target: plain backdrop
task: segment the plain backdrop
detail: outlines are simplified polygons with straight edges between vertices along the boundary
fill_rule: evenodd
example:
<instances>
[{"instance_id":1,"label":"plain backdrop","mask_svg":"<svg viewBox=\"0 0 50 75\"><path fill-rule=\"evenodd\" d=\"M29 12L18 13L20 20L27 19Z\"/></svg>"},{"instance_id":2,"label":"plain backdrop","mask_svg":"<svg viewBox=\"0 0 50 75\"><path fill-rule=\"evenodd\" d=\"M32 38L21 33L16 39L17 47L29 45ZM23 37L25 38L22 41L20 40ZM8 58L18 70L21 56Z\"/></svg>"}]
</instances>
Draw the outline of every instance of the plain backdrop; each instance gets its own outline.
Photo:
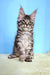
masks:
<instances>
[{"instance_id":1,"label":"plain backdrop","mask_svg":"<svg viewBox=\"0 0 50 75\"><path fill-rule=\"evenodd\" d=\"M20 7L21 6L22 6L26 14L30 15L34 10L38 9L37 12L35 21L34 30L33 29L34 35L33 37L34 41L34 46L33 47L34 53L45 53L49 51L50 51L50 0L0 0L0 53L4 54L5 53L12 53L13 49L14 42L15 38L15 36L17 33L17 20Z\"/></svg>"}]
</instances>

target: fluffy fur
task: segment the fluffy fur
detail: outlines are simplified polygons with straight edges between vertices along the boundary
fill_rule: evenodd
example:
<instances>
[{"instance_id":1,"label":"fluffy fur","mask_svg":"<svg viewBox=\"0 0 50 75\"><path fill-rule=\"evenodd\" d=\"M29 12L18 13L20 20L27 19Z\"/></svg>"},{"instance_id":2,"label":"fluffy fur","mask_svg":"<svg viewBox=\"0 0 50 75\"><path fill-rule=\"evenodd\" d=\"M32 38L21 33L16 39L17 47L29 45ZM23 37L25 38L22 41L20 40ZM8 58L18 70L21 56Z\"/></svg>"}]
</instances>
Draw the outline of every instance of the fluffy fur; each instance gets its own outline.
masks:
<instances>
[{"instance_id":1,"label":"fluffy fur","mask_svg":"<svg viewBox=\"0 0 50 75\"><path fill-rule=\"evenodd\" d=\"M33 57L33 32L34 22L37 10L36 10L30 15L25 15L23 8L21 7L19 11L18 21L17 22L18 28L17 33L14 44L13 53L8 56L8 58L11 58L9 59L19 57L20 62L21 61L24 61L31 62Z\"/></svg>"}]
</instances>

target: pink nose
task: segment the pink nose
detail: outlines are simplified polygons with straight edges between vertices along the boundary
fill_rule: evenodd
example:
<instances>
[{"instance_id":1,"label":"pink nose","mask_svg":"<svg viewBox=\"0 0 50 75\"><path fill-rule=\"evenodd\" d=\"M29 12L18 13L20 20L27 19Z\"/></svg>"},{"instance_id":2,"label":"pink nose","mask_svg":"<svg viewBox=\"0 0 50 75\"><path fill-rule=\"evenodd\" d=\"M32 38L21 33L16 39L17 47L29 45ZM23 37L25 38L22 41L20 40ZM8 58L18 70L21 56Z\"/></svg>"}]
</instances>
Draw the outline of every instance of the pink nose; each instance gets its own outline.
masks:
<instances>
[{"instance_id":1,"label":"pink nose","mask_svg":"<svg viewBox=\"0 0 50 75\"><path fill-rule=\"evenodd\" d=\"M30 23L29 22L29 20L25 20L26 24Z\"/></svg>"}]
</instances>

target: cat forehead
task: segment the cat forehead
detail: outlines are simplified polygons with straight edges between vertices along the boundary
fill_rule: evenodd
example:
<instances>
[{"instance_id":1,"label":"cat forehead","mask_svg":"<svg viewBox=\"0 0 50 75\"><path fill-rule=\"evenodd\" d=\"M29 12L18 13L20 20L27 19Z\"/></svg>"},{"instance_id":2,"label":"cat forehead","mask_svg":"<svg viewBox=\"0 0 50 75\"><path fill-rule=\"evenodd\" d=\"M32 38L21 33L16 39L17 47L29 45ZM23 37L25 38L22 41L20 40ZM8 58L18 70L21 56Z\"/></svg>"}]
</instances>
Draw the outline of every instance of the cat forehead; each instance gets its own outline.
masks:
<instances>
[{"instance_id":1,"label":"cat forehead","mask_svg":"<svg viewBox=\"0 0 50 75\"><path fill-rule=\"evenodd\" d=\"M30 20L30 16L29 15L25 15L24 19Z\"/></svg>"}]
</instances>

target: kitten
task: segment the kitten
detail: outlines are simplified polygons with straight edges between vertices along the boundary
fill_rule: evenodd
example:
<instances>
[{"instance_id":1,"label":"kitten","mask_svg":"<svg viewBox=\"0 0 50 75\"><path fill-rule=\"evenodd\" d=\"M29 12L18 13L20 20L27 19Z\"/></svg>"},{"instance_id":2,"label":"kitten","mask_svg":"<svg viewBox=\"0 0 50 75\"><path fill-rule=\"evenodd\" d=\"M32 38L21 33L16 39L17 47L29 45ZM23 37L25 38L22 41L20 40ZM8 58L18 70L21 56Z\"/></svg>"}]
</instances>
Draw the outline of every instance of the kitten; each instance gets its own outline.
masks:
<instances>
[{"instance_id":1,"label":"kitten","mask_svg":"<svg viewBox=\"0 0 50 75\"><path fill-rule=\"evenodd\" d=\"M34 22L37 10L36 10L30 15L25 15L23 8L21 7L19 11L19 14L17 22L18 28L17 33L14 44L13 53L8 56L9 60L10 59L14 58L19 57L20 62L21 61L24 61L31 62L33 57L33 32Z\"/></svg>"}]
</instances>

